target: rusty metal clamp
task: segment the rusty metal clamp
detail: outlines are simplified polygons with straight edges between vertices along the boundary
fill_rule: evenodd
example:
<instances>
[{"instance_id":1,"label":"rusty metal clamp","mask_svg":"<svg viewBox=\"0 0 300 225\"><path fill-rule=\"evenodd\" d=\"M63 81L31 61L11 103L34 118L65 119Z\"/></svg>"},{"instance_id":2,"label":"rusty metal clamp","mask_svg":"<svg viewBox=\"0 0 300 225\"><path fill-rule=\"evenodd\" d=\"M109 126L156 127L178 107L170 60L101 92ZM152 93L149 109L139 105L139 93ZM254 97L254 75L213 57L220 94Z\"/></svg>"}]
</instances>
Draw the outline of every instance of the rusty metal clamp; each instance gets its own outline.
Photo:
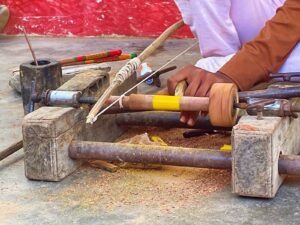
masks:
<instances>
[{"instance_id":1,"label":"rusty metal clamp","mask_svg":"<svg viewBox=\"0 0 300 225\"><path fill-rule=\"evenodd\" d=\"M247 110L247 112L252 109L255 109L256 110L257 120L261 120L263 119L263 115L264 107L267 105L274 104L275 102L275 100L273 99L259 99L259 100L253 103L248 104L246 108Z\"/></svg>"},{"instance_id":2,"label":"rusty metal clamp","mask_svg":"<svg viewBox=\"0 0 300 225\"><path fill-rule=\"evenodd\" d=\"M292 105L292 104L289 100L283 99L249 99L248 102L246 109L248 114L251 115L257 115L257 119L261 120L262 118L263 120L263 114L267 115L268 116L276 116L283 117L287 116L289 117L296 118L299 116L295 113L300 111L300 109L299 105Z\"/></svg>"}]
</instances>

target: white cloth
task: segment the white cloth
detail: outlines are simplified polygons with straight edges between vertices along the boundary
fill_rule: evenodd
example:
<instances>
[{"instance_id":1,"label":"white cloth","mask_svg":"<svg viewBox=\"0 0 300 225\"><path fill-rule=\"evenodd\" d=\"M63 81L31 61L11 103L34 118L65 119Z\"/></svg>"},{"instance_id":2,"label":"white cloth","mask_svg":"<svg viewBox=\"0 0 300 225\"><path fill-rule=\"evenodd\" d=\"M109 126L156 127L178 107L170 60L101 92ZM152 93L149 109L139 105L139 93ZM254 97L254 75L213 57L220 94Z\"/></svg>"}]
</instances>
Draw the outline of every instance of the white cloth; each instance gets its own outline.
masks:
<instances>
[{"instance_id":1,"label":"white cloth","mask_svg":"<svg viewBox=\"0 0 300 225\"><path fill-rule=\"evenodd\" d=\"M176 3L181 12L184 22L189 25L196 38L199 40L200 52L204 58L199 60L196 64L196 66L211 72L216 72L240 49L243 44L250 41L257 36L259 32L264 26L266 22L274 16L278 7L282 6L285 0L176 0ZM291 72L300 71L300 45L298 44L281 68L279 72Z\"/></svg>"},{"instance_id":2,"label":"white cloth","mask_svg":"<svg viewBox=\"0 0 300 225\"><path fill-rule=\"evenodd\" d=\"M199 60L198 61L195 66L203 69L210 72L215 73L227 62L235 55L233 54L229 54L231 55L223 56L215 56L203 58Z\"/></svg>"}]
</instances>

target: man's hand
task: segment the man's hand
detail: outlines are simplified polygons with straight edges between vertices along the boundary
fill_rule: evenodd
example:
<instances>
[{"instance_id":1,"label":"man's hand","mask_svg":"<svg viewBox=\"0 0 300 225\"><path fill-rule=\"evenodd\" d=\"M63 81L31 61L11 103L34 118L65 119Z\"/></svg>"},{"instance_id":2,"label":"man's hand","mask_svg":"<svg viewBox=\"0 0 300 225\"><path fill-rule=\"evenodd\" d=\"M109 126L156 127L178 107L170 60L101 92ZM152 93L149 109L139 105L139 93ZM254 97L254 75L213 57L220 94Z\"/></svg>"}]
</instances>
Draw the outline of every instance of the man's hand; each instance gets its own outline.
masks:
<instances>
[{"instance_id":1,"label":"man's hand","mask_svg":"<svg viewBox=\"0 0 300 225\"><path fill-rule=\"evenodd\" d=\"M185 92L185 96L193 96L202 97L209 96L210 89L214 83L228 83L233 82L228 78L220 73L212 73L199 68L192 65L187 65L179 71L173 76L168 79L167 83L169 94L174 95L177 84L181 81L185 80L189 84ZM200 112L182 112L181 115L180 120L182 123L186 123L190 126L194 126L198 116Z\"/></svg>"}]
</instances>

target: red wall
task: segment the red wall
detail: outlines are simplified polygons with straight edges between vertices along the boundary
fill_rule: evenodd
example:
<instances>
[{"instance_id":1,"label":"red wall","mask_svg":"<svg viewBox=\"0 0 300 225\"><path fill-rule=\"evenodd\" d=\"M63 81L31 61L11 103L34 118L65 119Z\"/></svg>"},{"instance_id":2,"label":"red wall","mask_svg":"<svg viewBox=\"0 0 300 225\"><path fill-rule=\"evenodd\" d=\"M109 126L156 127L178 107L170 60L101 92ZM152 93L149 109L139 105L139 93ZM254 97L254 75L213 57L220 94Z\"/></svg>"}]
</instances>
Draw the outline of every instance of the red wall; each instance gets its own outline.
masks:
<instances>
[{"instance_id":1,"label":"red wall","mask_svg":"<svg viewBox=\"0 0 300 225\"><path fill-rule=\"evenodd\" d=\"M11 12L11 16L9 22L4 31L5 34L16 34L20 33L19 27L24 26L29 34L49 35L58 36L70 36L74 35L83 36L115 35L138 36L157 36L167 27L181 18L180 14L173 0L0 0L0 4L4 4L8 6ZM176 33L175 37L192 37L191 33L186 26Z\"/></svg>"}]
</instances>

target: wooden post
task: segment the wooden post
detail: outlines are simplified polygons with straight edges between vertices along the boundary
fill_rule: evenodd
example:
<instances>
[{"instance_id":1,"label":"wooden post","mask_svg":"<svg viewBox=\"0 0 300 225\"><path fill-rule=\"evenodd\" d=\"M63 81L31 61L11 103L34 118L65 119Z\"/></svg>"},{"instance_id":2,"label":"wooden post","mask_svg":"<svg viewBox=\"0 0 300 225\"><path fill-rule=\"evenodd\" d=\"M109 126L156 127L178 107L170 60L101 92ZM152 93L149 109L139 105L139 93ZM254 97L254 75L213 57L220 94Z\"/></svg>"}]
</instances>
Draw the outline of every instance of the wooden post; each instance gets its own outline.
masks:
<instances>
[{"instance_id":1,"label":"wooden post","mask_svg":"<svg viewBox=\"0 0 300 225\"><path fill-rule=\"evenodd\" d=\"M275 117L264 117L263 120L258 120L253 116L243 116L237 125L233 129L232 142L233 146L232 163L232 189L233 193L244 196L272 198L276 195L278 189L286 176L279 175L278 168L278 160L280 154L288 155L293 154L298 154L300 150L300 140L299 136L300 128L300 119L295 119L287 117L283 118Z\"/></svg>"}]
</instances>

